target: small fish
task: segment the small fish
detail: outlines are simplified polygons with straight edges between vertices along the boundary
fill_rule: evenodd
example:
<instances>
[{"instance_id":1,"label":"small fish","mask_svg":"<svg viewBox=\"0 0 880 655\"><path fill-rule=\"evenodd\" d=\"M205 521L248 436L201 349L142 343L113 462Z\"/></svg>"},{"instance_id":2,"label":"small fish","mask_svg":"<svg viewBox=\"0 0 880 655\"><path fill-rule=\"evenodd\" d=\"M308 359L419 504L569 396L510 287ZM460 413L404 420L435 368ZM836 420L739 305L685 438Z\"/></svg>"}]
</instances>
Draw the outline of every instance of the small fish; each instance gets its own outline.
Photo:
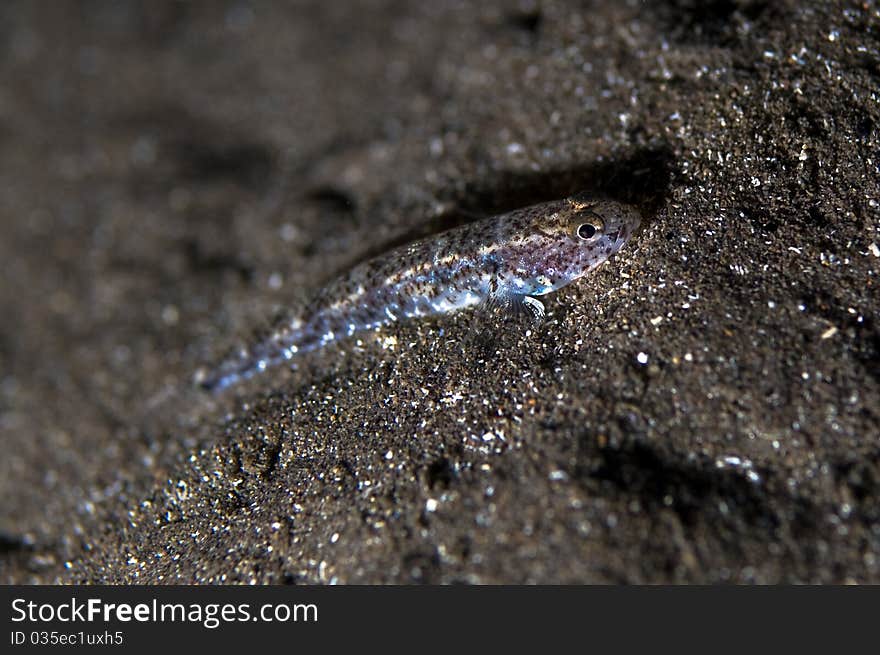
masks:
<instances>
[{"instance_id":1,"label":"small fish","mask_svg":"<svg viewBox=\"0 0 880 655\"><path fill-rule=\"evenodd\" d=\"M320 291L300 319L285 322L257 343L242 350L197 382L205 389L220 390L336 340L400 320L445 313L480 304L491 304L512 309L528 309L538 321L544 316L544 306L536 297L548 294L586 275L621 249L641 222L637 209L611 200L599 200L582 195L544 203L476 221L391 251L359 265Z\"/></svg>"}]
</instances>

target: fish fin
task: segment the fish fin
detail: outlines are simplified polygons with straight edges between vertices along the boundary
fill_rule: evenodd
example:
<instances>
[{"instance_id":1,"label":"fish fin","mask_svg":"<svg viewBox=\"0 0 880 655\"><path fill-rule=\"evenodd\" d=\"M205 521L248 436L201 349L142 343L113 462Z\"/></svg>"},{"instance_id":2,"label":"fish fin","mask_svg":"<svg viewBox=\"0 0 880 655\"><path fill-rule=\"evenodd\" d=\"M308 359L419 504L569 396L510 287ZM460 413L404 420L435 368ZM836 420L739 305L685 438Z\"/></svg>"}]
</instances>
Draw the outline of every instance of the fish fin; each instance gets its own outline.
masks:
<instances>
[{"instance_id":1,"label":"fish fin","mask_svg":"<svg viewBox=\"0 0 880 655\"><path fill-rule=\"evenodd\" d=\"M489 312L496 313L505 313L508 309L508 301L504 296L494 295L490 295L486 299L482 306L484 308Z\"/></svg>"},{"instance_id":2,"label":"fish fin","mask_svg":"<svg viewBox=\"0 0 880 655\"><path fill-rule=\"evenodd\" d=\"M492 312L508 315L518 313L518 306L521 302L518 295L499 290L489 294L485 302L485 306Z\"/></svg>"},{"instance_id":3,"label":"fish fin","mask_svg":"<svg viewBox=\"0 0 880 655\"><path fill-rule=\"evenodd\" d=\"M492 311L496 311L507 315L516 316L520 316L526 314L536 323L542 322L545 316L545 310L544 305L540 300L528 295L512 293L498 293L489 296L486 302L487 307Z\"/></svg>"},{"instance_id":4,"label":"fish fin","mask_svg":"<svg viewBox=\"0 0 880 655\"><path fill-rule=\"evenodd\" d=\"M545 317L545 306L541 301L531 296L521 296L521 303L524 308L528 309L532 316L533 321L536 323L542 323Z\"/></svg>"}]
</instances>

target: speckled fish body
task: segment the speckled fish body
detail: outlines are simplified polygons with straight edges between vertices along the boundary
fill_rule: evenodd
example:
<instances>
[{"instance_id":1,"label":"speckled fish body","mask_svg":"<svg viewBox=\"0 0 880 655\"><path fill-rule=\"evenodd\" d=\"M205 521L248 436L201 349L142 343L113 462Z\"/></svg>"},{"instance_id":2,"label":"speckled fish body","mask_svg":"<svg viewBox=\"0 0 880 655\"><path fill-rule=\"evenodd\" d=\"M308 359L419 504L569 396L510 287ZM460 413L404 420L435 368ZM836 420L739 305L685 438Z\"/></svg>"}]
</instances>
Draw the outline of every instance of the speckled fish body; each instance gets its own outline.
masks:
<instances>
[{"instance_id":1,"label":"speckled fish body","mask_svg":"<svg viewBox=\"0 0 880 655\"><path fill-rule=\"evenodd\" d=\"M636 209L614 201L575 197L539 204L481 220L402 247L357 266L324 288L309 306L301 319L284 324L262 341L245 349L199 382L205 388L219 390L337 339L401 320L448 312L483 303L526 308L539 318L543 316L543 305L537 298L577 280L607 260L625 244L641 221Z\"/></svg>"}]
</instances>

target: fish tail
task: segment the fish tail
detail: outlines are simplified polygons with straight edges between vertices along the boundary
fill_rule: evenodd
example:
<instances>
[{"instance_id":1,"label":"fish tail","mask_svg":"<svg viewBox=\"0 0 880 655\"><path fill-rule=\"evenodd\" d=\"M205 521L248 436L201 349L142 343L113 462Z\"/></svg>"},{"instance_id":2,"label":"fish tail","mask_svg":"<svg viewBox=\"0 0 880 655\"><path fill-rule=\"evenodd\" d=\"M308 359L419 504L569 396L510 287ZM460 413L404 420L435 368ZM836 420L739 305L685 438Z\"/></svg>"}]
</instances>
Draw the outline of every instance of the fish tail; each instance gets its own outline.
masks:
<instances>
[{"instance_id":1,"label":"fish tail","mask_svg":"<svg viewBox=\"0 0 880 655\"><path fill-rule=\"evenodd\" d=\"M288 334L283 338L277 335L249 348L242 349L228 357L215 369L206 373L202 371L197 377L196 382L203 390L214 392L218 392L243 381L247 380L268 369L279 365L291 359L298 350L293 344L297 341Z\"/></svg>"}]
</instances>

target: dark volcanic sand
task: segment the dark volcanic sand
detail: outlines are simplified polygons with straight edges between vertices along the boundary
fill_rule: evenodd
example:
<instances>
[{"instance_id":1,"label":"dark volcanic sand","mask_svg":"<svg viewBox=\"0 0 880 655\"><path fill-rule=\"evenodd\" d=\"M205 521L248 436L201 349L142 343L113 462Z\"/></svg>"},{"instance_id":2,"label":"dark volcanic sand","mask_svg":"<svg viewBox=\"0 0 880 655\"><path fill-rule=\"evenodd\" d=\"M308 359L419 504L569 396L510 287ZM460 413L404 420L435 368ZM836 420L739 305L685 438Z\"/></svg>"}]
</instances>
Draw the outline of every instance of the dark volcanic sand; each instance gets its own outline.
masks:
<instances>
[{"instance_id":1,"label":"dark volcanic sand","mask_svg":"<svg viewBox=\"0 0 880 655\"><path fill-rule=\"evenodd\" d=\"M0 287L0 581L31 582L880 582L880 148L880 18L874 2L682 1L661 2L476 3L282 3L4 2L0 11L0 199L2 283ZM647 223L618 258L595 275L548 298L548 320L536 330L520 320L474 311L371 332L303 359L297 372L275 371L215 399L192 388L191 377L283 307L295 307L326 280L366 256L465 220L586 189L639 205Z\"/></svg>"}]
</instances>

